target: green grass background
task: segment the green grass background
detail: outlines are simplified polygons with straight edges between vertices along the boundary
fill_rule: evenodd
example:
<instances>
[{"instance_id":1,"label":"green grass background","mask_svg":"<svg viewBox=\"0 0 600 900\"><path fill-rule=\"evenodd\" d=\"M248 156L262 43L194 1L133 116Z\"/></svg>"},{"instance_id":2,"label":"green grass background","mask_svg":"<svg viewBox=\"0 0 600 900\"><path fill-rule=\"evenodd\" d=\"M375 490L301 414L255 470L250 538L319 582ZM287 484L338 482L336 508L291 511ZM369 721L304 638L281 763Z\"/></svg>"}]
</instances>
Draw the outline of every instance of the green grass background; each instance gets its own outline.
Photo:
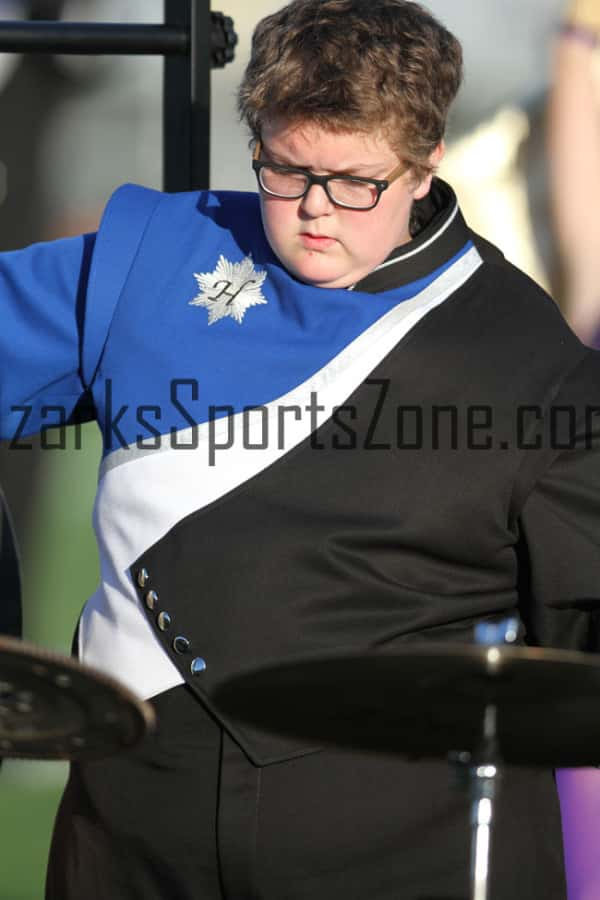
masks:
<instances>
[{"instance_id":1,"label":"green grass background","mask_svg":"<svg viewBox=\"0 0 600 900\"><path fill-rule=\"evenodd\" d=\"M43 452L42 492L36 502L36 517L31 531L21 549L23 590L24 637L39 645L68 654L76 621L86 599L95 589L98 579L98 561L91 521L100 452L100 437L95 425L91 424L82 428L82 450L73 449L74 431L67 432L67 449ZM0 777L0 900L43 900L45 869L54 816L67 772L67 764L9 760L4 763Z\"/></svg>"}]
</instances>

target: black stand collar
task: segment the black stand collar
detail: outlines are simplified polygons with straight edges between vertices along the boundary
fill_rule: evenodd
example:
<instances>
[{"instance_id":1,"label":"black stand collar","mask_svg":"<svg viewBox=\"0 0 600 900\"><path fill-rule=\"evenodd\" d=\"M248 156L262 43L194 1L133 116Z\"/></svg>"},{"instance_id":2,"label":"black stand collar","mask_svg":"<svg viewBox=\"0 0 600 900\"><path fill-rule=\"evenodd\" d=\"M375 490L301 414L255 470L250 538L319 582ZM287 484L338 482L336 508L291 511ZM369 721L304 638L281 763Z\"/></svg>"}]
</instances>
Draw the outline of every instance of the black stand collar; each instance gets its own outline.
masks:
<instances>
[{"instance_id":1,"label":"black stand collar","mask_svg":"<svg viewBox=\"0 0 600 900\"><path fill-rule=\"evenodd\" d=\"M415 202L411 217L411 228L415 236L407 243L394 249L384 262L353 286L353 290L369 293L377 293L397 288L418 280L445 264L460 251L471 237L470 232L460 211L455 193L448 183L434 177L429 194L422 200Z\"/></svg>"}]
</instances>

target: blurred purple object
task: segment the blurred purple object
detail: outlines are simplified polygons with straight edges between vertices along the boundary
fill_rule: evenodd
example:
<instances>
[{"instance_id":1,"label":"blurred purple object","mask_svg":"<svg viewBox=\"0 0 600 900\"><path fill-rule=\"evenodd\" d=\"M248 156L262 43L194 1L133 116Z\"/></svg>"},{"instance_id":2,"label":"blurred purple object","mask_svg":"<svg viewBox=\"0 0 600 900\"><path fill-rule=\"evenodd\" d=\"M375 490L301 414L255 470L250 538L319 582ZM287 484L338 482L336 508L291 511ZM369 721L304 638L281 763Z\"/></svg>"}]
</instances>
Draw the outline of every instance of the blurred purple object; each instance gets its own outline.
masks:
<instances>
[{"instance_id":1,"label":"blurred purple object","mask_svg":"<svg viewBox=\"0 0 600 900\"><path fill-rule=\"evenodd\" d=\"M557 770L556 777L560 800L568 894L569 900L593 900L600 897L600 769L587 768L583 769L565 769Z\"/></svg>"}]
</instances>

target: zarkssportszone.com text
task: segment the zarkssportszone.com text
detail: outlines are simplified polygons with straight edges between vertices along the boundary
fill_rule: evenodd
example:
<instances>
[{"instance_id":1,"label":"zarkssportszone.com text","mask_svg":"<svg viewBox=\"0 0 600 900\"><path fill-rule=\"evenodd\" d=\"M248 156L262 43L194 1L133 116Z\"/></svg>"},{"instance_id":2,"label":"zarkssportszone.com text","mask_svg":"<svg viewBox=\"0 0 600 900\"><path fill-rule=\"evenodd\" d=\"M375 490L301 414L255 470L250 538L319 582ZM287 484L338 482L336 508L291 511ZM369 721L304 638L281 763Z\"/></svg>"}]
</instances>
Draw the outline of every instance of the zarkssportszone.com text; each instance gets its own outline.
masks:
<instances>
[{"instance_id":1,"label":"zarkssportszone.com text","mask_svg":"<svg viewBox=\"0 0 600 900\"><path fill-rule=\"evenodd\" d=\"M313 390L305 403L272 402L236 408L233 404L202 404L200 384L194 379L173 379L169 385L169 403L115 404L112 382L105 382L103 413L97 417L103 436L105 454L117 450L147 452L169 449L178 451L206 449L208 465L216 465L219 455L229 450L265 451L271 449L283 451L305 439L313 450L361 451L522 451L590 449L600 443L600 406L518 404L507 410L482 401L459 404L392 402L388 379L369 379L361 385L360 405L350 401L328 407ZM38 447L50 451L83 448L81 421L61 404L33 405L24 403L10 406L16 426L6 445L14 451L32 450L32 422L40 421Z\"/></svg>"}]
</instances>

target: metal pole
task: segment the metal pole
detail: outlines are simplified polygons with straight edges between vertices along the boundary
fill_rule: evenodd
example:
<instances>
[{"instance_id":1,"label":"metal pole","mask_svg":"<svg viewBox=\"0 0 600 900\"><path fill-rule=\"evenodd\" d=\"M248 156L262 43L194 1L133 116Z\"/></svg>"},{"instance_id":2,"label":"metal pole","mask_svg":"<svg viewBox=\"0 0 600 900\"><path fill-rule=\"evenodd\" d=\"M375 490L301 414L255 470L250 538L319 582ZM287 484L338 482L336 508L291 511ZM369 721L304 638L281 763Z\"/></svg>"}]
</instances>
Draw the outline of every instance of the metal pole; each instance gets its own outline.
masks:
<instances>
[{"instance_id":1,"label":"metal pole","mask_svg":"<svg viewBox=\"0 0 600 900\"><path fill-rule=\"evenodd\" d=\"M18 22L0 22L0 52L38 52L58 54L97 55L187 55L191 41L188 33L184 29L160 25L84 23L75 23L48 21Z\"/></svg>"},{"instance_id":2,"label":"metal pole","mask_svg":"<svg viewBox=\"0 0 600 900\"><path fill-rule=\"evenodd\" d=\"M210 0L165 0L165 23L169 26L183 27L190 35L190 53L184 58L166 56L164 64L163 133L163 183L166 191L177 191L208 188L209 184L210 136L211 37Z\"/></svg>"},{"instance_id":3,"label":"metal pole","mask_svg":"<svg viewBox=\"0 0 600 900\"><path fill-rule=\"evenodd\" d=\"M163 126L163 185L166 191L180 191L209 188L211 68L221 68L233 59L237 38L231 18L210 10L210 0L165 0L165 25L142 25L87 23L69 23L52 21L0 22L0 52L24 52L70 54L97 54L164 55Z\"/></svg>"},{"instance_id":4,"label":"metal pole","mask_svg":"<svg viewBox=\"0 0 600 900\"><path fill-rule=\"evenodd\" d=\"M192 9L190 58L191 70L191 104L190 108L191 120L191 175L190 186L194 189L207 189L210 185L210 146L211 124L211 48L212 42L211 37L212 27L210 5L210 0L191 0Z\"/></svg>"},{"instance_id":5,"label":"metal pole","mask_svg":"<svg viewBox=\"0 0 600 900\"><path fill-rule=\"evenodd\" d=\"M471 900L488 900L489 895L490 850L497 775L497 767L489 764L476 767L472 772L471 776L473 784L473 797L471 807L471 861L470 865L471 885Z\"/></svg>"}]
</instances>

